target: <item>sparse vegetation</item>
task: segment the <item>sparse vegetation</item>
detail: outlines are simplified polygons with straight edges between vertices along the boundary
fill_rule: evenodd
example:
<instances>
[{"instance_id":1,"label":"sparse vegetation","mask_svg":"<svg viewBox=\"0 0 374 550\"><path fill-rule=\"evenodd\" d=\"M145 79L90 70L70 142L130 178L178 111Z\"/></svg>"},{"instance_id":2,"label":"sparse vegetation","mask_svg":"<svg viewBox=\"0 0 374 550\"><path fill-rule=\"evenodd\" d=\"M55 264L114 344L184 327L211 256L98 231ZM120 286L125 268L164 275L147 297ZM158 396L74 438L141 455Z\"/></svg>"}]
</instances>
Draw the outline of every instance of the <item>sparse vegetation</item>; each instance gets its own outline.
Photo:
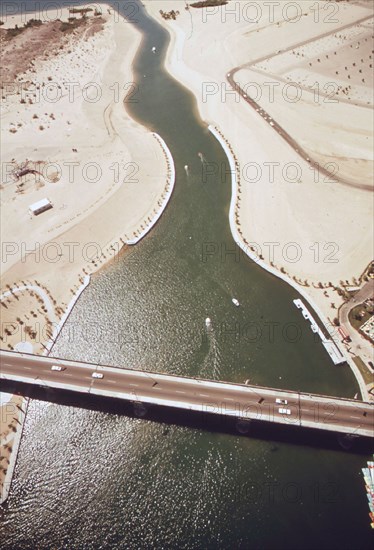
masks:
<instances>
[{"instance_id":1,"label":"sparse vegetation","mask_svg":"<svg viewBox=\"0 0 374 550\"><path fill-rule=\"evenodd\" d=\"M76 29L86 22L84 18L78 19L74 17L69 17L67 22L61 22L60 27L60 31L65 33L74 31Z\"/></svg>"},{"instance_id":2,"label":"sparse vegetation","mask_svg":"<svg viewBox=\"0 0 374 550\"><path fill-rule=\"evenodd\" d=\"M228 0L202 0L189 5L192 7L197 8L212 7L217 6L224 5L228 4Z\"/></svg>"},{"instance_id":3,"label":"sparse vegetation","mask_svg":"<svg viewBox=\"0 0 374 550\"><path fill-rule=\"evenodd\" d=\"M179 15L179 11L176 11L172 10L169 12L163 12L163 10L160 10L160 13L163 19L167 20L172 19L172 20L176 20L177 16Z\"/></svg>"},{"instance_id":4,"label":"sparse vegetation","mask_svg":"<svg viewBox=\"0 0 374 550\"><path fill-rule=\"evenodd\" d=\"M91 12L94 10L91 8L71 8L70 10L69 8L69 13L76 14L81 14L83 17L83 15L89 13L87 12Z\"/></svg>"},{"instance_id":5,"label":"sparse vegetation","mask_svg":"<svg viewBox=\"0 0 374 550\"><path fill-rule=\"evenodd\" d=\"M26 23L25 23L23 27L18 27L17 23L14 28L10 28L6 30L7 34L8 37L12 37L16 36L21 33L28 28L30 28L42 25L44 23L40 20L35 19L31 19Z\"/></svg>"},{"instance_id":6,"label":"sparse vegetation","mask_svg":"<svg viewBox=\"0 0 374 550\"><path fill-rule=\"evenodd\" d=\"M374 312L373 308L369 305L364 303L356 306L349 312L349 321L352 326L357 330L369 319Z\"/></svg>"}]
</instances>

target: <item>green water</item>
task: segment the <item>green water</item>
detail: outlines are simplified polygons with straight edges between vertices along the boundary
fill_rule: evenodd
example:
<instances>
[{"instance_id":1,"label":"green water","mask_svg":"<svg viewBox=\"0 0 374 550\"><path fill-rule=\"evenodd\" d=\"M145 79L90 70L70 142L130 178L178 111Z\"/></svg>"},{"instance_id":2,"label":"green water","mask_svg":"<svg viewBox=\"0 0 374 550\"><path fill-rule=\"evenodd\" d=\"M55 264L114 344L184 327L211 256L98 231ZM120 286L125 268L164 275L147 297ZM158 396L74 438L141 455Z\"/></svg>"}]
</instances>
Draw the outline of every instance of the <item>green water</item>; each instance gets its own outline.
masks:
<instances>
[{"instance_id":1,"label":"green water","mask_svg":"<svg viewBox=\"0 0 374 550\"><path fill-rule=\"evenodd\" d=\"M12 495L2 516L0 546L6 548L224 548L261 549L370 548L372 543L364 485L359 474L367 456L288 442L277 442L174 425L166 425L114 414L32 401L18 463ZM130 104L132 115L162 136L173 154L177 174L174 194L161 220L146 238L97 275L82 296L64 328L53 352L55 356L193 376L242 382L249 378L251 383L351 397L358 388L349 367L335 367L292 302L297 293L241 255L224 255L235 248L228 222L231 180L222 181L220 172L205 181L198 152L202 152L207 162L228 165L221 147L198 116L194 98L162 69L168 39L161 27L140 12L137 25L146 34L135 64L135 79L139 85L138 102ZM204 259L207 243L213 243L215 254ZM205 332L205 317L212 318L213 331ZM233 307L232 296L240 300L240 308ZM157 56L150 51L156 45Z\"/></svg>"}]
</instances>

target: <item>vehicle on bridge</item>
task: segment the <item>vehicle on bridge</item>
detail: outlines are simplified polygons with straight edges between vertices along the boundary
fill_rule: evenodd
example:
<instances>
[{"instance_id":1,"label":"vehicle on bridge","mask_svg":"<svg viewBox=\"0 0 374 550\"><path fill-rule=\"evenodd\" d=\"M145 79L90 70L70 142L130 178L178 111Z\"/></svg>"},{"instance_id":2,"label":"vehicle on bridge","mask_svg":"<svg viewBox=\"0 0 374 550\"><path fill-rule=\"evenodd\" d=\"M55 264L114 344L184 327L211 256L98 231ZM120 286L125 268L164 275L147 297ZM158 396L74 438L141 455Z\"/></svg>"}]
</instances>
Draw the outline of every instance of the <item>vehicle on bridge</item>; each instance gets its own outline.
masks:
<instances>
[{"instance_id":1,"label":"vehicle on bridge","mask_svg":"<svg viewBox=\"0 0 374 550\"><path fill-rule=\"evenodd\" d=\"M51 370L54 371L62 371L66 370L66 367L65 367L58 365L52 365Z\"/></svg>"},{"instance_id":2,"label":"vehicle on bridge","mask_svg":"<svg viewBox=\"0 0 374 550\"><path fill-rule=\"evenodd\" d=\"M283 408L279 408L279 413L282 414L290 415L291 414L291 410L289 409Z\"/></svg>"},{"instance_id":3,"label":"vehicle on bridge","mask_svg":"<svg viewBox=\"0 0 374 550\"><path fill-rule=\"evenodd\" d=\"M288 403L289 402L285 399L282 399L278 398L274 401L278 404L280 404L287 405Z\"/></svg>"}]
</instances>

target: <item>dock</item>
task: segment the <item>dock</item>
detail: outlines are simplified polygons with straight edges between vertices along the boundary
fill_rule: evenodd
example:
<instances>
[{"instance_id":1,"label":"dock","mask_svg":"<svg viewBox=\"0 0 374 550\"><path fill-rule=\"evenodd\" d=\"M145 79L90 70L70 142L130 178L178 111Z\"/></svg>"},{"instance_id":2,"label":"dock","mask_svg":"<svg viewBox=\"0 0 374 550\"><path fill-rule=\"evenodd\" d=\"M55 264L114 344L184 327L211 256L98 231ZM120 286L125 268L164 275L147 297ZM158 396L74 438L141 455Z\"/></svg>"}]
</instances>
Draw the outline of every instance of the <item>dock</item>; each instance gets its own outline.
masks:
<instances>
[{"instance_id":1,"label":"dock","mask_svg":"<svg viewBox=\"0 0 374 550\"><path fill-rule=\"evenodd\" d=\"M331 338L326 338L312 315L304 304L300 299L296 299L292 301L300 311L301 310L303 317L308 321L310 321L310 325L311 329L314 333L318 335L324 347L335 365L341 364L346 362L346 359L339 349L336 345Z\"/></svg>"}]
</instances>

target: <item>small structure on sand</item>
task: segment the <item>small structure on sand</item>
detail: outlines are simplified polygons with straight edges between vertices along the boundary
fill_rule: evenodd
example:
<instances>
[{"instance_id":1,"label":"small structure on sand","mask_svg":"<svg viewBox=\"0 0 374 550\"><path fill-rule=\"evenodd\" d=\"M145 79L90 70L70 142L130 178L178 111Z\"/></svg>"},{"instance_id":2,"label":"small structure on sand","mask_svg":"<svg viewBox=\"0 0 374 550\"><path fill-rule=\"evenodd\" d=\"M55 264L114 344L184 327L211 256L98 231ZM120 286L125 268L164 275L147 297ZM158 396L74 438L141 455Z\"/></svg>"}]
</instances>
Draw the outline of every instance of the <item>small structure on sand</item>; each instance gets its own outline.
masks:
<instances>
[{"instance_id":1,"label":"small structure on sand","mask_svg":"<svg viewBox=\"0 0 374 550\"><path fill-rule=\"evenodd\" d=\"M44 198L39 201L30 205L29 207L29 211L32 215L36 216L54 207L48 198Z\"/></svg>"}]
</instances>

